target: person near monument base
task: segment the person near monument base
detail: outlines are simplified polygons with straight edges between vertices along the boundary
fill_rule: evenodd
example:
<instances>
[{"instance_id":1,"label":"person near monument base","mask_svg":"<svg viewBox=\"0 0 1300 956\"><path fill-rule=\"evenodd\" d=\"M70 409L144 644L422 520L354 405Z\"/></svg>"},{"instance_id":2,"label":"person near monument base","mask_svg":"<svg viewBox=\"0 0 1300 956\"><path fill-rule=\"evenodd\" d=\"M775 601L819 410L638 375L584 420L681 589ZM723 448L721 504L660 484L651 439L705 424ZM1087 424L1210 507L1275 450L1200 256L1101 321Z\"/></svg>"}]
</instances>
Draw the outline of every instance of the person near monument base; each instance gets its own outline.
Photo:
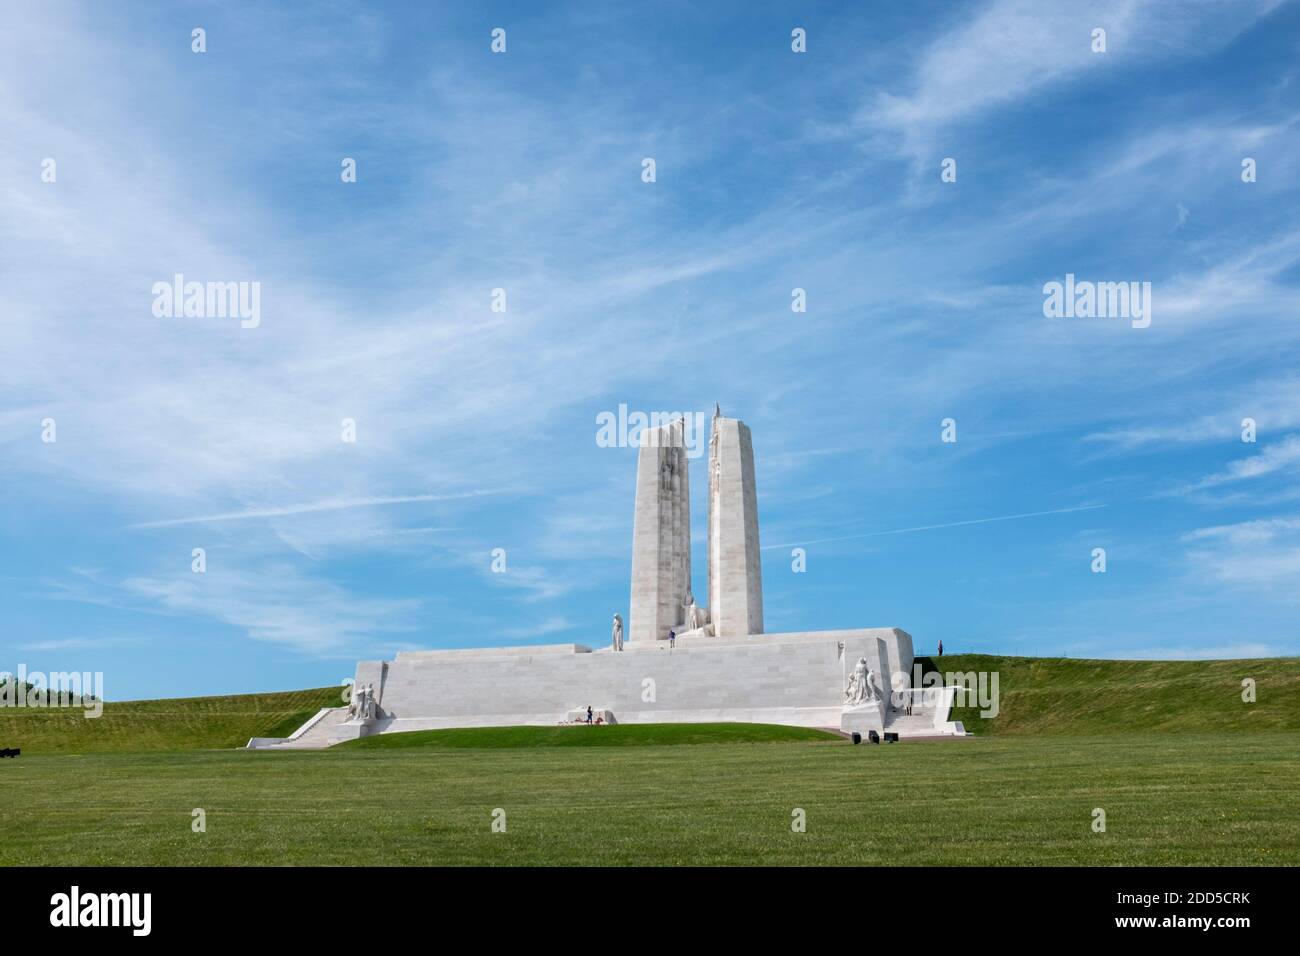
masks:
<instances>
[{"instance_id":1,"label":"person near monument base","mask_svg":"<svg viewBox=\"0 0 1300 956\"><path fill-rule=\"evenodd\" d=\"M670 648L675 647L675 636L676 638L675 630L670 629L669 634L669 640Z\"/></svg>"}]
</instances>

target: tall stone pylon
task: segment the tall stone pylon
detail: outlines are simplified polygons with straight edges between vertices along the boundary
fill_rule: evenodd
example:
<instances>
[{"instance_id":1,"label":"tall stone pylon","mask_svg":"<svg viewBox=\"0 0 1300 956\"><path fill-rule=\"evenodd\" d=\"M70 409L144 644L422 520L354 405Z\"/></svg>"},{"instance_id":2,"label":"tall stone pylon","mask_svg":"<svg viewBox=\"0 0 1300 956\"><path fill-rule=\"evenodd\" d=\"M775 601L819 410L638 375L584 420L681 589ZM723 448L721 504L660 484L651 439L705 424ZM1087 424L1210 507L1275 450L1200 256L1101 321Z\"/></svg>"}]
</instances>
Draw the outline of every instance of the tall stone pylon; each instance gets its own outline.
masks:
<instances>
[{"instance_id":1,"label":"tall stone pylon","mask_svg":"<svg viewBox=\"0 0 1300 956\"><path fill-rule=\"evenodd\" d=\"M709 482L710 498L708 531L709 617L715 636L732 637L764 633L763 604L755 471L750 429L740 420L723 417L715 404L709 454Z\"/></svg>"},{"instance_id":2,"label":"tall stone pylon","mask_svg":"<svg viewBox=\"0 0 1300 956\"><path fill-rule=\"evenodd\" d=\"M642 430L638 458L633 540L631 594L627 641L646 643L667 638L670 628L681 630L684 596L690 588L691 572L688 459L685 444L685 421L680 420Z\"/></svg>"}]
</instances>

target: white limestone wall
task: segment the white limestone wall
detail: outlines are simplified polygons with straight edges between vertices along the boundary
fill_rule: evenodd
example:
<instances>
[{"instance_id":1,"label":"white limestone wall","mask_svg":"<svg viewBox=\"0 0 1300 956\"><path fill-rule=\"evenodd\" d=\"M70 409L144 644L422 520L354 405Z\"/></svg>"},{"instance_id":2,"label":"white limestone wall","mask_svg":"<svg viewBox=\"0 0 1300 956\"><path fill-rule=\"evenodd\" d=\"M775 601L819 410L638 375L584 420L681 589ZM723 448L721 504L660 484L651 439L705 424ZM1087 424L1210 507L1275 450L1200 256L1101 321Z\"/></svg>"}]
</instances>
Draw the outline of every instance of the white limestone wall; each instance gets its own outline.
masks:
<instances>
[{"instance_id":1,"label":"white limestone wall","mask_svg":"<svg viewBox=\"0 0 1300 956\"><path fill-rule=\"evenodd\" d=\"M761 722L816 727L839 727L844 684L857 658L865 655L885 688L891 672L911 673L912 643L909 634L893 627L836 631L756 635L732 639L703 637L679 640L673 649L665 642L629 645L620 653L604 648L594 651L577 645L399 653L393 662L360 662L357 682L375 682L380 711L376 732L476 726L555 725L573 710L609 710L617 723L694 722Z\"/></svg>"},{"instance_id":2,"label":"white limestone wall","mask_svg":"<svg viewBox=\"0 0 1300 956\"><path fill-rule=\"evenodd\" d=\"M662 426L643 429L638 455L633 537L631 592L625 643L649 642L666 638L670 629L681 624L685 594L690 589L691 571L689 492L689 467L685 446L683 422L677 421Z\"/></svg>"},{"instance_id":3,"label":"white limestone wall","mask_svg":"<svg viewBox=\"0 0 1300 956\"><path fill-rule=\"evenodd\" d=\"M709 579L709 610L715 633L723 636L760 634L764 631L761 568L755 473L750 429L740 420L717 416L713 420L710 444Z\"/></svg>"}]
</instances>

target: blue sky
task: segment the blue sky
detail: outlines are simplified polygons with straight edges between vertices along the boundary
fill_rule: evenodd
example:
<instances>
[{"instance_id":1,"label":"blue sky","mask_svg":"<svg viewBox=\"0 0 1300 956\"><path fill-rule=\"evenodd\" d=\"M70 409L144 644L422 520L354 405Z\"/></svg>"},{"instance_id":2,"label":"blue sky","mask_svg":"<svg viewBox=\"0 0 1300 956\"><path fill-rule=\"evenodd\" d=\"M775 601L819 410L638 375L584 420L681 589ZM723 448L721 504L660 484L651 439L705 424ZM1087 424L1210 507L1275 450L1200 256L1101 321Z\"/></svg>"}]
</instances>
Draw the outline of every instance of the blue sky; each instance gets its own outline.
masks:
<instances>
[{"instance_id":1,"label":"blue sky","mask_svg":"<svg viewBox=\"0 0 1300 956\"><path fill-rule=\"evenodd\" d=\"M1300 653L1300 221L1300 11L1295 3L707 4L326 4L311 12L250 4L10 4L0 38L0 576L0 669L103 671L109 699L284 689L340 682L360 659L408 648L607 640L610 614L627 609L635 450L597 445L597 415L614 409L710 411L715 401L754 430L768 631L899 625L927 650L1108 657L1236 657ZM262 323L153 316L151 285L179 273L201 281L259 281ZM1065 277L1152 283L1153 321L1043 317L1043 284ZM696 593L705 594L703 468L693 483ZM941 420L957 420L957 443L940 442ZM791 571L793 546L806 547L807 573ZM194 547L207 549L207 573L190 571ZM342 158L357 160L357 182L340 181ZM489 50L492 28L506 29L506 53ZM793 28L807 30L807 53L790 51ZM793 288L807 290L807 313L790 311ZM191 52L192 28L206 30L207 53ZM1259 423L1256 443L1240 440L1244 417ZM507 572L491 572L492 549L506 549ZM506 289L507 312L491 311L492 289ZM1093 28L1106 29L1107 52L1091 51ZM1244 157L1257 161L1257 182L1241 181ZM1107 549L1107 572L1091 572L1096 547ZM957 159L957 182L940 181L947 157ZM641 181L643 158L655 158L657 181ZM347 417L357 421L357 442L339 440ZM43 419L56 420L57 442L42 442Z\"/></svg>"}]
</instances>

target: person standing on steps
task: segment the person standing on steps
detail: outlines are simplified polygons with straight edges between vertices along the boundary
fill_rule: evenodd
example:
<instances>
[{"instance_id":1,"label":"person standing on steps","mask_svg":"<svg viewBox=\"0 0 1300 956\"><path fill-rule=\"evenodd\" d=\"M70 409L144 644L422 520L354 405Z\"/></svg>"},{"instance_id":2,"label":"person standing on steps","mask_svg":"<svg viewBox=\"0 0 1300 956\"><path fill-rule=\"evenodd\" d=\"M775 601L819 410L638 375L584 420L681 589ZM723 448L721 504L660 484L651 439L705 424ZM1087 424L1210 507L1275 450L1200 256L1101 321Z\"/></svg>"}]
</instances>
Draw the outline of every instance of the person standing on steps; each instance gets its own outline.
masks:
<instances>
[{"instance_id":1,"label":"person standing on steps","mask_svg":"<svg viewBox=\"0 0 1300 956\"><path fill-rule=\"evenodd\" d=\"M675 630L670 629L669 636L669 644L671 649L675 647Z\"/></svg>"}]
</instances>

